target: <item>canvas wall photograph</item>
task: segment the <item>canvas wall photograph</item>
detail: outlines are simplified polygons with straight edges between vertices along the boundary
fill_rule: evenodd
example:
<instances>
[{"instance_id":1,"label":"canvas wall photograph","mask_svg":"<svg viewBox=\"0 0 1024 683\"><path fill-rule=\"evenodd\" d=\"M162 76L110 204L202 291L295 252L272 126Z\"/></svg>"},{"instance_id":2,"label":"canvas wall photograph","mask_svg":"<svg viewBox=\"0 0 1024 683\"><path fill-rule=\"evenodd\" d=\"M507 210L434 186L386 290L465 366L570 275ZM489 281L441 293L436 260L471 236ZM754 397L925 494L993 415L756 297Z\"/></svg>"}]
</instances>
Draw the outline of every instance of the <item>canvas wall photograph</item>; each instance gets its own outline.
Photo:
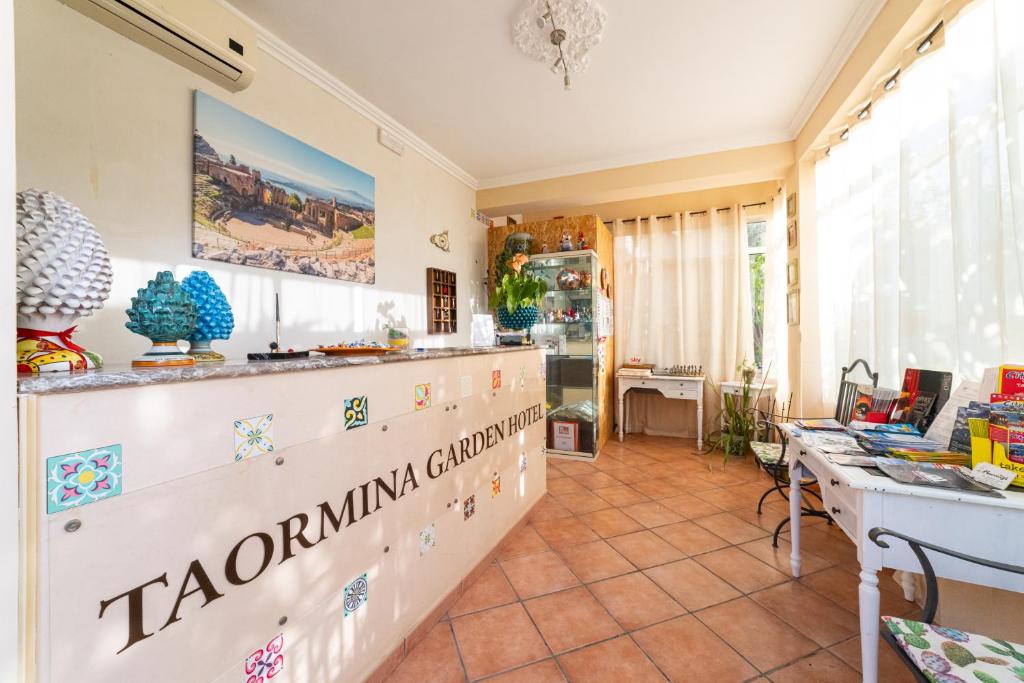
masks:
<instances>
[{"instance_id":1,"label":"canvas wall photograph","mask_svg":"<svg viewBox=\"0 0 1024 683\"><path fill-rule=\"evenodd\" d=\"M375 178L197 90L194 94L193 257L210 260L371 284L375 281Z\"/></svg>"}]
</instances>

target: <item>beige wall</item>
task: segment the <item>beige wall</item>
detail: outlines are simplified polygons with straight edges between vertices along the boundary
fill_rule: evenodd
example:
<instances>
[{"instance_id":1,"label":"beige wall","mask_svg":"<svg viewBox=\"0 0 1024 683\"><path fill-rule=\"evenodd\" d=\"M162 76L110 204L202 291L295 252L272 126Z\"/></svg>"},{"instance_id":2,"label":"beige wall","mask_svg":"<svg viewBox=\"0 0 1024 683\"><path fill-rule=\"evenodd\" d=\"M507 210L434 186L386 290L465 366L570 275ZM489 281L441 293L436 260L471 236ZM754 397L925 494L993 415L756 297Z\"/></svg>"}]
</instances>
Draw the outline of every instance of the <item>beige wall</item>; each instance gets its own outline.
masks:
<instances>
[{"instance_id":1,"label":"beige wall","mask_svg":"<svg viewBox=\"0 0 1024 683\"><path fill-rule=\"evenodd\" d=\"M146 341L123 328L131 295L159 270L170 269L180 278L193 269L207 269L218 281L234 308L236 327L232 340L213 344L234 358L264 347L273 334L273 292L282 293L285 343L296 348L363 337L383 339L381 328L389 316L409 326L417 345L467 344L471 311L481 305L485 228L468 217L476 199L473 190L410 148L401 158L376 143L376 125L266 52L259 54L254 85L233 95L54 0L15 0L17 100L17 187L53 190L79 206L101 232L114 263L113 293L103 312L82 321L76 340L104 356L108 364L123 364L146 349ZM374 286L191 259L192 90L197 88L375 177L377 211L376 282ZM426 335L425 268L431 266L458 272L460 333L443 337ZM452 251L447 254L428 244L429 235L449 228Z\"/></svg>"}]
</instances>

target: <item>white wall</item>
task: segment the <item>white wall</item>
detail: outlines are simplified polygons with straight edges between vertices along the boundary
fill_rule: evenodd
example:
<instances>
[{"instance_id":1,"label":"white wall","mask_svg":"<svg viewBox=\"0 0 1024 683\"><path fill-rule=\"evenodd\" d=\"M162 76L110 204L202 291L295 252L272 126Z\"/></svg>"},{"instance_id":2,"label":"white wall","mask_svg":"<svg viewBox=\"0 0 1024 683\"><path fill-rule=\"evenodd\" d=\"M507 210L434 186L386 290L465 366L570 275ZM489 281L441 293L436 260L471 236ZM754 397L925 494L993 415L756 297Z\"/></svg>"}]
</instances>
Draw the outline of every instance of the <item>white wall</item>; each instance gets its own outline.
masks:
<instances>
[{"instance_id":1,"label":"white wall","mask_svg":"<svg viewBox=\"0 0 1024 683\"><path fill-rule=\"evenodd\" d=\"M179 279L194 269L206 269L215 277L233 306L237 326L231 340L213 345L233 358L264 347L273 335L273 291L282 292L283 342L296 348L363 337L384 340L381 328L389 315L408 324L417 345L467 345L470 315L482 302L482 279L485 268L485 228L470 218L475 191L411 149L400 158L376 143L376 125L266 53L259 55L255 82L246 90L234 95L144 48L54 0L15 0L17 104L17 186L53 190L79 206L103 236L114 265L114 288L103 312L81 321L76 341L104 356L107 366L124 364L147 348L146 340L123 328L131 295L159 270L172 269ZM376 282L373 286L191 259L192 89L199 89L376 177L377 213ZM428 266L457 271L459 282L459 334L444 336L426 336L425 270ZM449 228L452 250L446 254L429 244L428 235Z\"/></svg>"}]
</instances>

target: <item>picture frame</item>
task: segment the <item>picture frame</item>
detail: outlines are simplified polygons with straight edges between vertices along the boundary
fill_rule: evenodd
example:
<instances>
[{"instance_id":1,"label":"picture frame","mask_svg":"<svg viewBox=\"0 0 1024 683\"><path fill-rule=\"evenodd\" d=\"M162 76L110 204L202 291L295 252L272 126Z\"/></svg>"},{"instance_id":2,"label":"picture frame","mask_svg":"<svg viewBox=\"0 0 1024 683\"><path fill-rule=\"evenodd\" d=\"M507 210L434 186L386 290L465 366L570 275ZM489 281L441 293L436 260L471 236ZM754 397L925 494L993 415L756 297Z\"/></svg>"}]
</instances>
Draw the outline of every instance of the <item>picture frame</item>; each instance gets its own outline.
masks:
<instances>
[{"instance_id":1,"label":"picture frame","mask_svg":"<svg viewBox=\"0 0 1024 683\"><path fill-rule=\"evenodd\" d=\"M786 201L787 219L792 219L796 217L797 211L797 196L795 192L788 195Z\"/></svg>"},{"instance_id":2,"label":"picture frame","mask_svg":"<svg viewBox=\"0 0 1024 683\"><path fill-rule=\"evenodd\" d=\"M799 286L799 258L792 258L787 263L786 276L787 288L793 288Z\"/></svg>"},{"instance_id":3,"label":"picture frame","mask_svg":"<svg viewBox=\"0 0 1024 683\"><path fill-rule=\"evenodd\" d=\"M793 218L788 221L787 228L787 247L790 249L795 249L798 245L798 239L797 220Z\"/></svg>"},{"instance_id":4,"label":"picture frame","mask_svg":"<svg viewBox=\"0 0 1024 683\"><path fill-rule=\"evenodd\" d=\"M791 326L799 325L800 317L800 305L799 290L795 289L787 294L787 323Z\"/></svg>"}]
</instances>

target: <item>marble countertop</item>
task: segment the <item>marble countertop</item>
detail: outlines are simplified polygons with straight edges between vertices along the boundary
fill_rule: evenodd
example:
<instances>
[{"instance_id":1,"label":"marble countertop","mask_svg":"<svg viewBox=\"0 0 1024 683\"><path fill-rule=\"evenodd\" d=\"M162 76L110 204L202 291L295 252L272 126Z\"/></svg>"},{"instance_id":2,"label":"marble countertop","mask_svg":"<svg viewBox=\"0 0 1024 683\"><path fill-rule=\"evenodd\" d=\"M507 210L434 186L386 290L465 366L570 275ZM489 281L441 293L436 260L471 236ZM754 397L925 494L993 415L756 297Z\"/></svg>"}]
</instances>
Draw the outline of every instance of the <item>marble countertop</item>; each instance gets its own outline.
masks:
<instances>
[{"instance_id":1,"label":"marble countertop","mask_svg":"<svg viewBox=\"0 0 1024 683\"><path fill-rule=\"evenodd\" d=\"M536 350L538 346L506 346L502 347L455 347L400 351L378 356L327 356L312 352L310 357L302 359L252 362L242 361L228 361L221 363L201 363L192 367L152 368L112 367L82 372L53 372L34 375L20 375L18 379L18 395L33 395L78 392L123 387L198 381L208 379L232 378L291 372L297 372L353 366L359 366Z\"/></svg>"}]
</instances>

